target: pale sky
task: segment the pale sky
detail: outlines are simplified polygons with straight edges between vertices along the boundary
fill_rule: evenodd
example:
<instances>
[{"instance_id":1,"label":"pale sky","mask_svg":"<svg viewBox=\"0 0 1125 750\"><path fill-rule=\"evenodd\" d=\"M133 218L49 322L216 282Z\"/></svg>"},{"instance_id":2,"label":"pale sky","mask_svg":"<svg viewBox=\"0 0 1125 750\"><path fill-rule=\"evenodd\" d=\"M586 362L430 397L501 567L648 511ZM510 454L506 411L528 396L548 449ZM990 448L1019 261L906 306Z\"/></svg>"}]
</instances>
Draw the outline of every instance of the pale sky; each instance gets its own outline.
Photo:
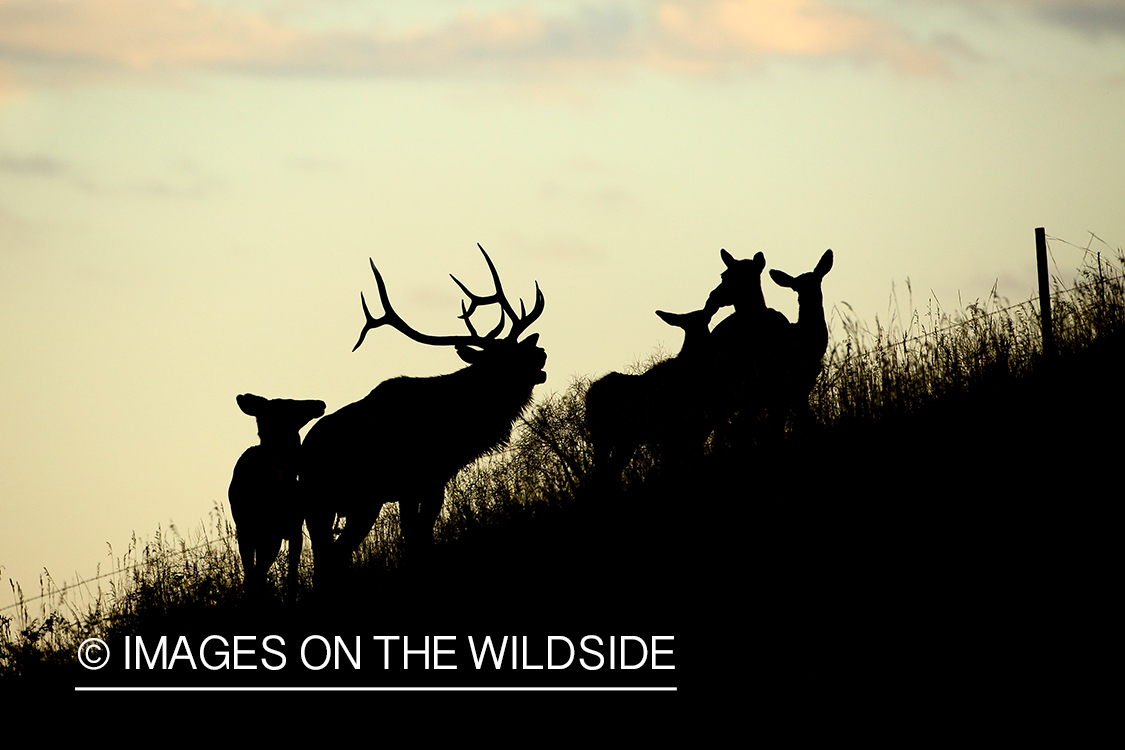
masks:
<instances>
[{"instance_id":1,"label":"pale sky","mask_svg":"<svg viewBox=\"0 0 1125 750\"><path fill-rule=\"evenodd\" d=\"M722 270L720 247L741 258L764 251L768 267L800 274L832 247L836 263L823 285L830 317L846 301L866 324L890 319L892 288L907 314L906 279L920 308L932 291L947 310L987 296L993 285L1014 303L1035 293L1034 228L1083 245L1093 231L1115 248L1125 243L1125 3L1092 0L625 0L591 3L311 0L0 0L0 567L33 595L44 566L60 583L106 571L134 532L143 539L172 523L185 532L198 526L225 497L235 460L257 438L253 421L237 409L236 394L322 399L333 412L393 375L436 375L462 366L452 351L424 347L391 330L377 330L352 354L363 320L358 294L376 295L368 257L379 265L398 313L427 333L460 333L460 293L447 274L487 291L488 277L475 243L489 250L510 295L532 300L537 279L547 302L538 324L549 376L537 396L564 390L575 374L595 376L680 346L682 337L652 313L699 309ZM795 295L764 278L767 303L796 319ZM1062 276L1071 277L1082 253L1062 245L1052 248Z\"/></svg>"}]
</instances>

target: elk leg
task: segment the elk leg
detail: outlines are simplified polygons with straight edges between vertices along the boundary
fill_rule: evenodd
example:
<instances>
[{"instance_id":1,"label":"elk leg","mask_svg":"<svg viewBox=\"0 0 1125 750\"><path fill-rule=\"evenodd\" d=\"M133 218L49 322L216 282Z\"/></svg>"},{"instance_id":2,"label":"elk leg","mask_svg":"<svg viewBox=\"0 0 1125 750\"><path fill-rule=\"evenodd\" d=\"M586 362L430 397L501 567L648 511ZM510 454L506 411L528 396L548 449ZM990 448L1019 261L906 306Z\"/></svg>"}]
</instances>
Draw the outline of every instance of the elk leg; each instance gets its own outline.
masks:
<instances>
[{"instance_id":1,"label":"elk leg","mask_svg":"<svg viewBox=\"0 0 1125 750\"><path fill-rule=\"evenodd\" d=\"M436 489L430 488L422 490L420 499L403 500L399 501L400 513L400 527L403 539L404 556L408 565L421 569L433 543L433 527L444 501L444 485Z\"/></svg>"},{"instance_id":2,"label":"elk leg","mask_svg":"<svg viewBox=\"0 0 1125 750\"><path fill-rule=\"evenodd\" d=\"M254 561L254 546L250 537L250 534L244 531L236 531L236 535L244 574L244 588L248 591L253 588L254 581L256 577Z\"/></svg>"},{"instance_id":3,"label":"elk leg","mask_svg":"<svg viewBox=\"0 0 1125 750\"><path fill-rule=\"evenodd\" d=\"M422 499L420 503L418 522L418 531L423 547L432 547L433 539L433 532L436 521L444 503L444 485L427 493Z\"/></svg>"},{"instance_id":4,"label":"elk leg","mask_svg":"<svg viewBox=\"0 0 1125 750\"><path fill-rule=\"evenodd\" d=\"M281 546L282 540L280 536L274 536L258 545L256 550L255 580L254 585L256 589L264 590L268 571L276 559Z\"/></svg>"},{"instance_id":5,"label":"elk leg","mask_svg":"<svg viewBox=\"0 0 1125 750\"><path fill-rule=\"evenodd\" d=\"M595 446L594 471L595 486L607 489L617 488L621 480L621 475L629 461L636 446L632 445L604 443Z\"/></svg>"},{"instance_id":6,"label":"elk leg","mask_svg":"<svg viewBox=\"0 0 1125 750\"><path fill-rule=\"evenodd\" d=\"M331 577L330 569L333 563L331 559L333 552L333 526L335 518L335 514L331 512L326 513L315 511L307 513L306 524L309 531L310 541L314 557L314 582L324 581Z\"/></svg>"},{"instance_id":7,"label":"elk leg","mask_svg":"<svg viewBox=\"0 0 1125 750\"><path fill-rule=\"evenodd\" d=\"M303 534L299 525L296 530L291 535L288 541L288 566L286 588L287 597L291 598L295 595L298 581L299 566L303 543Z\"/></svg>"},{"instance_id":8,"label":"elk leg","mask_svg":"<svg viewBox=\"0 0 1125 750\"><path fill-rule=\"evenodd\" d=\"M361 511L353 512L346 520L343 530L333 544L333 566L338 566L342 569L348 566L352 554L362 543L374 526L381 508L381 504L375 504Z\"/></svg>"},{"instance_id":9,"label":"elk leg","mask_svg":"<svg viewBox=\"0 0 1125 750\"><path fill-rule=\"evenodd\" d=\"M610 444L603 443L595 446L594 468L598 475L601 483L608 484L612 481L615 482L620 479L620 473L617 468L614 458L616 454L620 453L621 449L617 448Z\"/></svg>"}]
</instances>

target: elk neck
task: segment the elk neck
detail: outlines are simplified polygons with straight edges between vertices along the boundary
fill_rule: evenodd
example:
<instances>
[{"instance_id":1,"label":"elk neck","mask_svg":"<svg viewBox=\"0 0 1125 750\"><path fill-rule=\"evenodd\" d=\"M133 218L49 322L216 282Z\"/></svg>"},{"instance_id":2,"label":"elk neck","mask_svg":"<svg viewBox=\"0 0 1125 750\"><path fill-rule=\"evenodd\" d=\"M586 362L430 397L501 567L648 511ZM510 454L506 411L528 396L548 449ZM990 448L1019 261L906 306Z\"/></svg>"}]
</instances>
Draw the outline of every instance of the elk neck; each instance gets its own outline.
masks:
<instances>
[{"instance_id":1,"label":"elk neck","mask_svg":"<svg viewBox=\"0 0 1125 750\"><path fill-rule=\"evenodd\" d=\"M267 430L259 429L259 439L261 446L272 454L296 453L299 449L301 441L299 431L294 429L274 430Z\"/></svg>"},{"instance_id":2,"label":"elk neck","mask_svg":"<svg viewBox=\"0 0 1125 750\"><path fill-rule=\"evenodd\" d=\"M827 345L828 335L823 306L823 294L818 288L799 292L798 297L798 319L796 324L797 328L808 340Z\"/></svg>"},{"instance_id":3,"label":"elk neck","mask_svg":"<svg viewBox=\"0 0 1125 750\"><path fill-rule=\"evenodd\" d=\"M763 315L766 310L766 305L763 292L759 284L745 290L741 293L734 297L733 306L735 312L748 317Z\"/></svg>"}]
</instances>

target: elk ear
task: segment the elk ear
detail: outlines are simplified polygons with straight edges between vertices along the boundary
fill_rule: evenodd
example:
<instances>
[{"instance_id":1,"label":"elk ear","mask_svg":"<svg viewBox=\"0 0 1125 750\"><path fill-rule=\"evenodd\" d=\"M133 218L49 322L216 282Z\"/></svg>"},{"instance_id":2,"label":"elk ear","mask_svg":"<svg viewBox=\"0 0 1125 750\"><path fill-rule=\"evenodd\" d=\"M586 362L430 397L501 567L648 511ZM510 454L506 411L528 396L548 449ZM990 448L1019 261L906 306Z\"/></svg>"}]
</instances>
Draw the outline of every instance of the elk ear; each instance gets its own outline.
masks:
<instances>
[{"instance_id":1,"label":"elk ear","mask_svg":"<svg viewBox=\"0 0 1125 750\"><path fill-rule=\"evenodd\" d=\"M820 278L823 278L830 270L833 264L833 253L829 248L822 256L813 272Z\"/></svg>"},{"instance_id":2,"label":"elk ear","mask_svg":"<svg viewBox=\"0 0 1125 750\"><path fill-rule=\"evenodd\" d=\"M475 349L463 344L459 344L455 346L455 350L460 359L470 365L480 361L483 350Z\"/></svg>"},{"instance_id":3,"label":"elk ear","mask_svg":"<svg viewBox=\"0 0 1125 750\"><path fill-rule=\"evenodd\" d=\"M753 258L753 261L756 269L759 273L765 268L766 262L763 252L757 252Z\"/></svg>"},{"instance_id":4,"label":"elk ear","mask_svg":"<svg viewBox=\"0 0 1125 750\"><path fill-rule=\"evenodd\" d=\"M532 347L536 346L539 338L539 333L535 333L522 340L519 344L525 346Z\"/></svg>"},{"instance_id":5,"label":"elk ear","mask_svg":"<svg viewBox=\"0 0 1125 750\"><path fill-rule=\"evenodd\" d=\"M733 267L735 260L725 249L721 249L720 254L723 261L727 268Z\"/></svg>"},{"instance_id":6,"label":"elk ear","mask_svg":"<svg viewBox=\"0 0 1125 750\"><path fill-rule=\"evenodd\" d=\"M792 288L795 281L793 277L777 269L770 269L770 276L776 284L783 287Z\"/></svg>"},{"instance_id":7,"label":"elk ear","mask_svg":"<svg viewBox=\"0 0 1125 750\"><path fill-rule=\"evenodd\" d=\"M675 325L674 321L675 317L674 314L659 310L655 311L656 315L662 319L666 323L670 325Z\"/></svg>"},{"instance_id":8,"label":"elk ear","mask_svg":"<svg viewBox=\"0 0 1125 750\"><path fill-rule=\"evenodd\" d=\"M252 394L241 394L235 398L241 410L246 414L250 416L257 417L261 413L262 409L269 401L265 398Z\"/></svg>"}]
</instances>

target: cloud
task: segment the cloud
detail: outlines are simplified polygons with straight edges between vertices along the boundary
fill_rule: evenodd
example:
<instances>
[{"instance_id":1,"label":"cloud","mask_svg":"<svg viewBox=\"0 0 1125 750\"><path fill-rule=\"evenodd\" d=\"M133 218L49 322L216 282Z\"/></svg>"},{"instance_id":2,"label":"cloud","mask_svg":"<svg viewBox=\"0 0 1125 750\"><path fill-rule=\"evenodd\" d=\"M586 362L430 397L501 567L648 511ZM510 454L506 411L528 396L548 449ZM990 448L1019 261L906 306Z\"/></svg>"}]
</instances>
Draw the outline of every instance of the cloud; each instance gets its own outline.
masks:
<instances>
[{"instance_id":1,"label":"cloud","mask_svg":"<svg viewBox=\"0 0 1125 750\"><path fill-rule=\"evenodd\" d=\"M50 157L41 155L22 156L0 153L0 174L15 178L49 179L59 181L90 194L130 193L162 198L194 198L206 196L224 188L223 182L202 174L191 164L174 165L159 176L137 181L114 184L89 179L78 166Z\"/></svg>"},{"instance_id":2,"label":"cloud","mask_svg":"<svg viewBox=\"0 0 1125 750\"><path fill-rule=\"evenodd\" d=\"M0 63L0 106L13 99L20 94L15 75L9 66Z\"/></svg>"},{"instance_id":3,"label":"cloud","mask_svg":"<svg viewBox=\"0 0 1125 750\"><path fill-rule=\"evenodd\" d=\"M143 68L237 63L252 60L283 59L292 49L299 35L258 15L218 9L193 0L0 0L0 53L9 60L64 64L86 64Z\"/></svg>"},{"instance_id":4,"label":"cloud","mask_svg":"<svg viewBox=\"0 0 1125 750\"><path fill-rule=\"evenodd\" d=\"M1038 16L1045 21L1076 30L1091 37L1125 35L1125 5L1119 0L1030 0L1030 4L1034 7Z\"/></svg>"},{"instance_id":5,"label":"cloud","mask_svg":"<svg viewBox=\"0 0 1125 750\"><path fill-rule=\"evenodd\" d=\"M0 173L6 173L24 176L44 176L49 177L64 176L70 173L70 168L58 160L44 156L32 156L22 157L0 154Z\"/></svg>"},{"instance_id":6,"label":"cloud","mask_svg":"<svg viewBox=\"0 0 1125 750\"><path fill-rule=\"evenodd\" d=\"M892 23L829 0L665 0L643 3L612 2L552 15L530 4L513 10L461 11L450 17L410 27L300 26L234 5L213 6L199 0L0 0L0 62L17 69L91 72L215 70L280 74L411 76L501 75L534 78L549 74L584 72L626 72L651 69L689 74L710 74L755 67L767 59L881 61L904 73L928 75L945 73L941 50L920 45Z\"/></svg>"},{"instance_id":7,"label":"cloud","mask_svg":"<svg viewBox=\"0 0 1125 750\"><path fill-rule=\"evenodd\" d=\"M1120 0L912 0L917 4L942 5L961 5L987 17L997 8L1008 8L1028 14L1049 25L1079 32L1091 37L1125 35L1125 3Z\"/></svg>"},{"instance_id":8,"label":"cloud","mask_svg":"<svg viewBox=\"0 0 1125 750\"><path fill-rule=\"evenodd\" d=\"M831 3L812 0L674 0L657 5L656 18L666 43L661 49L675 60L705 70L749 63L775 56L818 59L843 58L866 61L881 60L906 73L931 75L947 73L946 64L938 54L911 41L905 32L876 17Z\"/></svg>"},{"instance_id":9,"label":"cloud","mask_svg":"<svg viewBox=\"0 0 1125 750\"><path fill-rule=\"evenodd\" d=\"M9 154L0 154L0 175L6 175L12 178L25 178L59 180L87 192L98 192L100 187L86 178L70 164L51 157L42 155L16 156Z\"/></svg>"}]
</instances>

